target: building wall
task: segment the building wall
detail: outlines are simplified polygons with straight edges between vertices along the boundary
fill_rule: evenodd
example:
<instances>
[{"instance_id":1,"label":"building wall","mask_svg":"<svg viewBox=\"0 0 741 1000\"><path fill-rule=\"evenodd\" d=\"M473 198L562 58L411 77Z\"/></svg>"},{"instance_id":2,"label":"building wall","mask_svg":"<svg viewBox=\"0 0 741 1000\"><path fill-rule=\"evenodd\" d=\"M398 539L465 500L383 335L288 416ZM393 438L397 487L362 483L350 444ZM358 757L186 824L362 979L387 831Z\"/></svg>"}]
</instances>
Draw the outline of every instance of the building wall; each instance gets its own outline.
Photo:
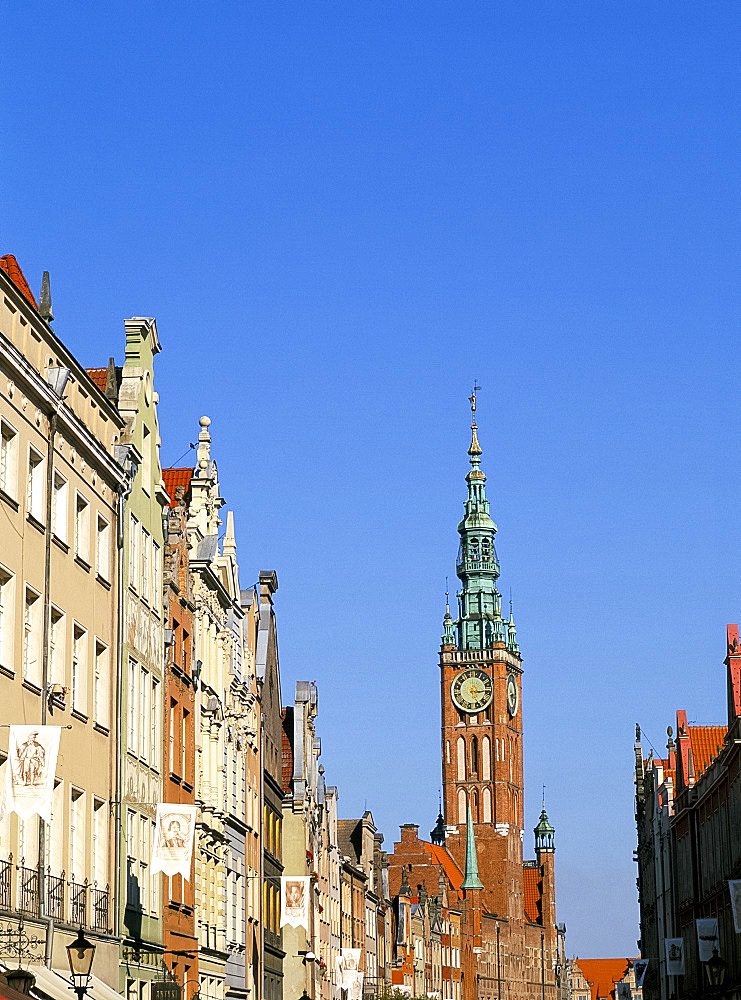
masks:
<instances>
[{"instance_id":1,"label":"building wall","mask_svg":"<svg viewBox=\"0 0 741 1000\"><path fill-rule=\"evenodd\" d=\"M163 943L163 876L151 873L151 856L154 842L156 805L163 797L164 616L162 570L164 543L163 513L167 500L160 469L157 397L153 383L154 358L160 349L155 320L144 318L125 320L125 359L118 386L118 409L126 424L121 443L131 446L139 461L123 512L123 606L121 667L123 803L121 821L121 865L119 905L122 911L121 990L138 1000L148 1000L149 982L161 975Z\"/></svg>"},{"instance_id":2,"label":"building wall","mask_svg":"<svg viewBox=\"0 0 741 1000\"><path fill-rule=\"evenodd\" d=\"M99 948L98 974L110 985L118 987L118 950L110 936L115 929L112 895L115 882L116 716L116 671L118 580L118 498L126 477L112 457L124 424L108 400L16 286L0 271L0 576L0 694L7 723L63 725L58 758L51 825L44 825L44 887L39 887L39 819L8 815L0 824L0 913L16 917L20 908L38 915L43 896L43 912L54 914L53 958L64 962L64 949L80 922L93 933ZM49 387L48 368L63 366L71 371L62 402ZM7 757L8 729L0 729L0 761Z\"/></svg>"}]
</instances>

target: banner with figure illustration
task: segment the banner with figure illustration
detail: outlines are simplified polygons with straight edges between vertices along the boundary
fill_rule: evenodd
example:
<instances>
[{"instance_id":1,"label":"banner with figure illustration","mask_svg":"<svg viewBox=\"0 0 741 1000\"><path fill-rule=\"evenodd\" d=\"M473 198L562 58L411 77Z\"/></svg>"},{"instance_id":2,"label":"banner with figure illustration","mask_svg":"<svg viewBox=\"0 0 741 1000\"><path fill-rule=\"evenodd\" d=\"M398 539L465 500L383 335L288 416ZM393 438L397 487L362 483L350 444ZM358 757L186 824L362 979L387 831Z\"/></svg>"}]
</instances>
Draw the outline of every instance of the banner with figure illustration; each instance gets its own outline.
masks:
<instances>
[{"instance_id":1,"label":"banner with figure illustration","mask_svg":"<svg viewBox=\"0 0 741 1000\"><path fill-rule=\"evenodd\" d=\"M176 874L181 874L186 881L190 879L195 827L196 806L171 803L161 803L157 805L155 842L151 865L151 873L160 871L171 877Z\"/></svg>"},{"instance_id":2,"label":"banner with figure illustration","mask_svg":"<svg viewBox=\"0 0 741 1000\"><path fill-rule=\"evenodd\" d=\"M303 926L308 932L309 928L309 914L310 880L308 876L281 876L281 915L280 926L289 925L295 927Z\"/></svg>"},{"instance_id":3,"label":"banner with figure illustration","mask_svg":"<svg viewBox=\"0 0 741 1000\"><path fill-rule=\"evenodd\" d=\"M640 989L643 987L643 983L649 962L649 959L636 959L633 964L634 968L635 982L636 989Z\"/></svg>"},{"instance_id":4,"label":"banner with figure illustration","mask_svg":"<svg viewBox=\"0 0 741 1000\"><path fill-rule=\"evenodd\" d=\"M719 950L718 922L716 918L704 918L702 919L696 919L696 927L698 942L698 953L699 961L704 963L710 960L713 956L713 949Z\"/></svg>"},{"instance_id":5,"label":"banner with figure illustration","mask_svg":"<svg viewBox=\"0 0 741 1000\"><path fill-rule=\"evenodd\" d=\"M336 957L337 985L348 992L348 1000L359 1000L362 994L364 973L359 968L361 949L343 949L340 955Z\"/></svg>"},{"instance_id":6,"label":"banner with figure illustration","mask_svg":"<svg viewBox=\"0 0 741 1000\"><path fill-rule=\"evenodd\" d=\"M10 725L9 731L8 759L6 765L4 807L4 812L16 812L22 819L37 814L51 824L54 782L61 730L58 726L20 726Z\"/></svg>"},{"instance_id":7,"label":"banner with figure illustration","mask_svg":"<svg viewBox=\"0 0 741 1000\"><path fill-rule=\"evenodd\" d=\"M684 943L683 938L665 938L665 947L667 974L673 976L684 975L685 970L684 951Z\"/></svg>"},{"instance_id":8,"label":"banner with figure illustration","mask_svg":"<svg viewBox=\"0 0 741 1000\"><path fill-rule=\"evenodd\" d=\"M729 880L728 884L730 893L731 903L731 907L735 931L737 933L741 933L741 880Z\"/></svg>"}]
</instances>

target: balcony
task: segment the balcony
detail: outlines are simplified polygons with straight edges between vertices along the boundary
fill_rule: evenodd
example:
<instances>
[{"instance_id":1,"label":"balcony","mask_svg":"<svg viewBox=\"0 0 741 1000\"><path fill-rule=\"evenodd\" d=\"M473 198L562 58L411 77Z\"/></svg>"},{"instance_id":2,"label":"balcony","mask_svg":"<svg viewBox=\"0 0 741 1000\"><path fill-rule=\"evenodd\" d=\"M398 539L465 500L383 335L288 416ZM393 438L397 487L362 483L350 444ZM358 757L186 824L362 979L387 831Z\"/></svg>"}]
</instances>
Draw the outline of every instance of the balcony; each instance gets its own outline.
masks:
<instances>
[{"instance_id":1,"label":"balcony","mask_svg":"<svg viewBox=\"0 0 741 1000\"><path fill-rule=\"evenodd\" d=\"M46 898L45 914L61 924L67 924L105 934L109 932L109 887L99 888L96 881L91 885L88 880L76 881L74 875L68 882L64 871L55 875L49 866L44 876L44 886ZM41 916L39 868L26 865L24 858L16 865L11 854L7 860L0 859L0 911L34 917Z\"/></svg>"}]
</instances>

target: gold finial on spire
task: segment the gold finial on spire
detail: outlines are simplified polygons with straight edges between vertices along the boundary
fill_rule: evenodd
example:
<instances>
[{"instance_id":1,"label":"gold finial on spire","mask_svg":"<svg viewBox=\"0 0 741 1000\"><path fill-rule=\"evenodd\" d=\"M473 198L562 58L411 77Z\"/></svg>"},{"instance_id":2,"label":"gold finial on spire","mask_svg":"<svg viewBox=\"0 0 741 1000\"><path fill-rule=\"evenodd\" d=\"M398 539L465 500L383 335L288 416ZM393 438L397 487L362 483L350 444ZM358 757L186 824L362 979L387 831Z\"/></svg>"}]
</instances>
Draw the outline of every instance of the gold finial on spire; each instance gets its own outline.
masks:
<instances>
[{"instance_id":1,"label":"gold finial on spire","mask_svg":"<svg viewBox=\"0 0 741 1000\"><path fill-rule=\"evenodd\" d=\"M471 445L468 452L471 457L482 455L482 451L477 438L477 426L475 417L476 409L476 393L482 389L474 379L474 385L471 397L468 398L471 404L472 420L471 428L472 432L472 438Z\"/></svg>"}]
</instances>

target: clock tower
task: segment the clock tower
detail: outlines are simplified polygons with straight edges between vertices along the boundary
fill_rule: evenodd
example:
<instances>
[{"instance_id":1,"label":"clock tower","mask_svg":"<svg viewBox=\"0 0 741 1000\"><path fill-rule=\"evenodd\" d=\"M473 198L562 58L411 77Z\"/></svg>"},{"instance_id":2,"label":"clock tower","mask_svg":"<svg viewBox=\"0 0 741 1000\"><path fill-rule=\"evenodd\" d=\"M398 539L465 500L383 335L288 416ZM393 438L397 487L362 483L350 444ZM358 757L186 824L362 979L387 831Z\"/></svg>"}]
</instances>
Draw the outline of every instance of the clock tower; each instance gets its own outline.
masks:
<instances>
[{"instance_id":1,"label":"clock tower","mask_svg":"<svg viewBox=\"0 0 741 1000\"><path fill-rule=\"evenodd\" d=\"M476 385L470 399L472 413L470 455L464 515L458 527L460 539L456 569L460 583L455 620L446 601L440 657L441 683L443 787L445 846L462 871L465 865L468 815L472 818L484 897L489 911L516 921L523 918L522 878L523 866L522 836L524 827L521 706L520 702L522 666L511 609L507 621L502 617L501 596L497 586L500 569L494 542L497 527L491 517L485 491L486 478L480 467L482 451L477 436Z\"/></svg>"}]
</instances>

